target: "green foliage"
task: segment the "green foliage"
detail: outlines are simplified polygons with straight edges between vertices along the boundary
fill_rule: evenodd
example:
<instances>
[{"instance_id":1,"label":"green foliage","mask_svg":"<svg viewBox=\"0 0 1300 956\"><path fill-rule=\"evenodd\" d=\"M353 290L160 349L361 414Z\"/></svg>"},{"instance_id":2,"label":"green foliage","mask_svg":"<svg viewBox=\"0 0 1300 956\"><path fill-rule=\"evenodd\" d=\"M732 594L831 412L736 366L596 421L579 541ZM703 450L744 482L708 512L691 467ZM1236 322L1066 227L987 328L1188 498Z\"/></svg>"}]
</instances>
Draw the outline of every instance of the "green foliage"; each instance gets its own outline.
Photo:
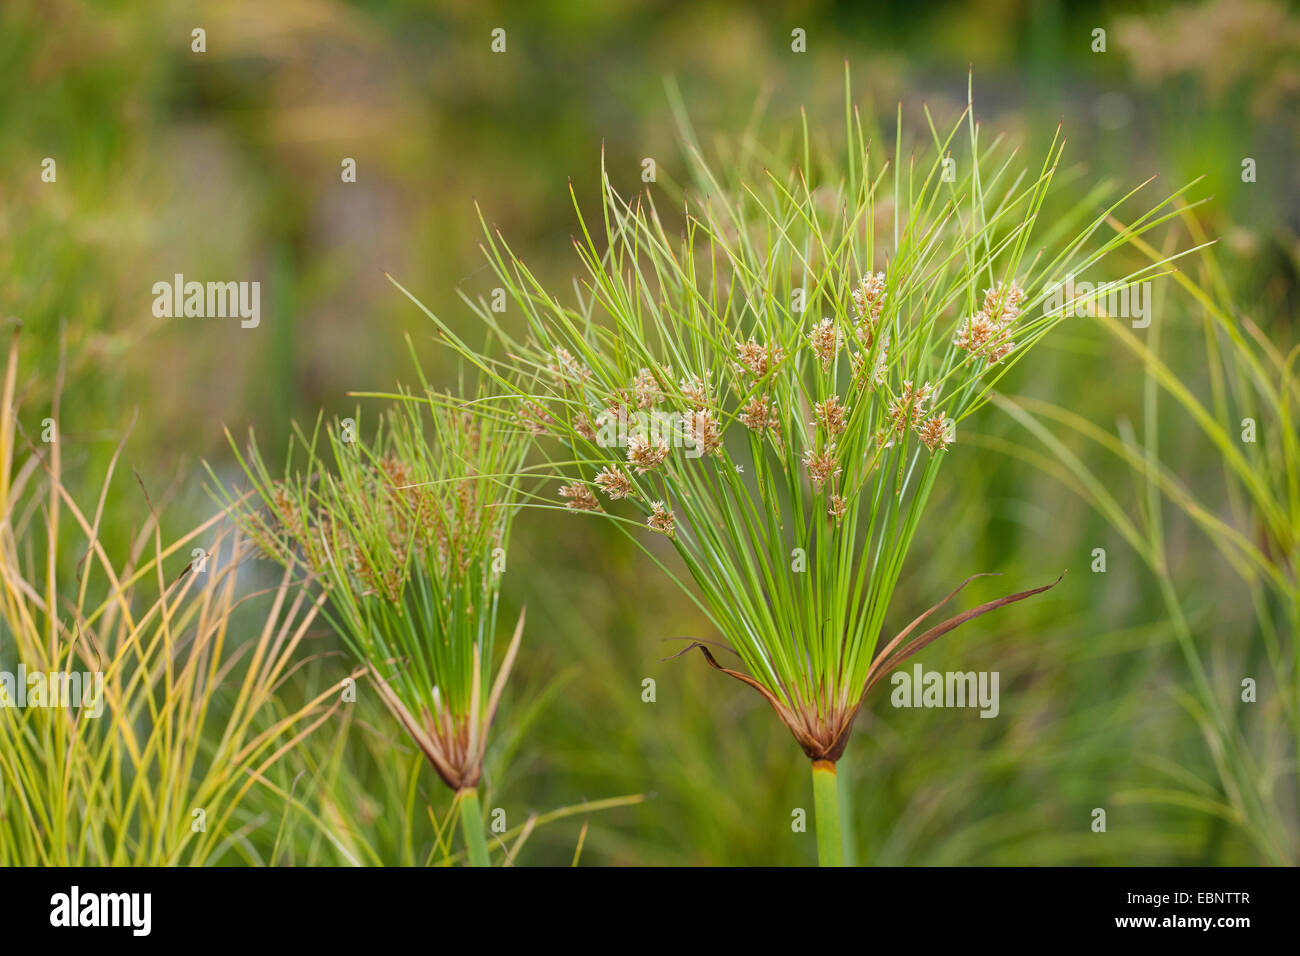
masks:
<instances>
[{"instance_id":1,"label":"green foliage","mask_svg":"<svg viewBox=\"0 0 1300 956\"><path fill-rule=\"evenodd\" d=\"M1175 214L1158 204L1123 235L1090 241L1123 198L1098 211L1072 211L1065 220L1084 219L1080 232L1053 230L1041 245L1031 235L1061 157L1057 142L1034 174L1019 173L1002 141L984 146L969 108L945 137L931 130L933 153L902 166L901 117L893 160L875 165L860 124L847 124L843 178L810 181L812 139L805 129L800 163L749 186L746 168L729 168L724 184L695 151L698 194L689 197L681 238L672 238L651 198L628 204L604 178L603 231L597 239L579 210L584 279L576 306L565 305L546 290L499 236L488 235L489 261L525 316L526 328L508 328L480 303L479 315L503 341L510 364L483 359L441 322L447 340L515 396L497 414L530 420L544 450L557 438L562 450L549 456L569 509L602 514L633 535L642 524L669 537L699 590L702 609L810 756L836 756L870 682L907 655L910 627L878 657L876 642L955 425L979 409L998 380L1082 300L1050 302L1059 284ZM1161 269L1167 259L1126 275L1111 286L1122 289ZM606 511L597 490L632 514ZM969 132L965 150L953 151L960 131Z\"/></svg>"},{"instance_id":2,"label":"green foliage","mask_svg":"<svg viewBox=\"0 0 1300 956\"><path fill-rule=\"evenodd\" d=\"M151 511L124 560L113 559L98 534L118 455L114 455L96 504L86 508L65 487L59 444L19 449L15 439L18 336L14 336L0 411L0 664L10 675L41 676L51 690L43 704L12 699L22 692L6 686L0 726L0 865L78 866L252 864L266 862L247 835L257 827L249 794L283 755L329 718L337 684L289 708L278 701L278 687L293 671L296 655L318 609L284 577L266 593L241 596L235 584L248 547L214 518L165 545L157 514ZM80 697L53 694L56 677L77 675ZM61 570L75 562L75 576Z\"/></svg>"},{"instance_id":3,"label":"green foliage","mask_svg":"<svg viewBox=\"0 0 1300 956\"><path fill-rule=\"evenodd\" d=\"M1179 773L1164 786L1142 792L1141 799L1195 806L1242 829L1265 857L1280 865L1300 859L1300 836L1295 815L1300 745L1300 446L1294 415L1300 387L1296 369L1300 346L1284 355L1231 301L1214 250L1204 248L1197 263L1200 282L1182 272L1176 277L1179 295L1164 314L1201 319L1205 362L1210 371L1208 400L1198 397L1160 355L1163 335L1159 325L1145 341L1104 312L1097 321L1142 364L1145 387L1141 436L1126 428L1116 435L1068 408L1039 400L1000 398L999 404L1048 448L1050 459L1012 445L1011 451L1046 468L1089 501L1118 530L1153 573L1191 679L1191 691L1179 691L1179 700L1200 726L1214 758L1214 781ZM1240 675L1212 669L1206 647L1188 613L1174 564L1164 512L1167 504L1179 510L1199 529L1248 593L1256 640L1262 645L1271 679L1264 690L1246 694ZM1162 458L1160 395L1168 396L1220 459L1219 476L1227 490L1227 511L1208 502ZM1092 467L1049 428L1049 422L1089 441L1096 451L1109 453L1130 469L1142 492L1135 510L1118 502ZM1187 211L1183 218L1189 235L1204 241L1200 223ZM1261 692L1269 699L1256 717L1242 711L1242 703L1254 704ZM1143 242L1139 247L1153 260L1160 255Z\"/></svg>"},{"instance_id":4,"label":"green foliage","mask_svg":"<svg viewBox=\"0 0 1300 956\"><path fill-rule=\"evenodd\" d=\"M240 461L255 490L253 498L221 489L218 493L265 552L289 568L301 563L327 596L326 611L360 662L367 667L387 703L451 788L472 788L478 780L488 731L522 635L523 617L495 678L494 644L499 591L516 503L518 467L526 444L523 430L463 411L451 411L428 395L409 399L389 410L369 441L360 435L360 416L333 424L323 443L320 419L309 437L300 431L287 453L283 479L273 478L254 442Z\"/></svg>"}]
</instances>

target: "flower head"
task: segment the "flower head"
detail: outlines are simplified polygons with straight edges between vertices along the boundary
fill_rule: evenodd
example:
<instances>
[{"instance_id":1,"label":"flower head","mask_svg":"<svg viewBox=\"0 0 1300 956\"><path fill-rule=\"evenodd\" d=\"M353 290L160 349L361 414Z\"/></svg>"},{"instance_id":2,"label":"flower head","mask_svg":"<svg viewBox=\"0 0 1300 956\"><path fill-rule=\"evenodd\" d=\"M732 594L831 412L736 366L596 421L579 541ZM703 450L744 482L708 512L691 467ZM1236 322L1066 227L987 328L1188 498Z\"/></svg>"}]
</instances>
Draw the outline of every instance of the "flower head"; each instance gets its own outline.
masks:
<instances>
[{"instance_id":1,"label":"flower head","mask_svg":"<svg viewBox=\"0 0 1300 956\"><path fill-rule=\"evenodd\" d=\"M833 436L837 436L843 433L847 426L847 415L850 409L842 404L837 396L832 395L814 406L815 419L817 424Z\"/></svg>"},{"instance_id":2,"label":"flower head","mask_svg":"<svg viewBox=\"0 0 1300 956\"><path fill-rule=\"evenodd\" d=\"M779 420L771 403L766 396L754 396L744 408L739 416L739 420L750 430L760 432L767 430L775 431L779 426Z\"/></svg>"},{"instance_id":3,"label":"flower head","mask_svg":"<svg viewBox=\"0 0 1300 956\"><path fill-rule=\"evenodd\" d=\"M1020 315L1020 306L1026 295L1014 282L1000 282L986 290L982 309L964 321L958 330L955 343L958 347L984 359L989 365L998 363L1015 349L1016 343L1011 340L1011 326Z\"/></svg>"},{"instance_id":4,"label":"flower head","mask_svg":"<svg viewBox=\"0 0 1300 956\"><path fill-rule=\"evenodd\" d=\"M923 422L917 429L921 440L931 452L945 449L953 442L950 433L950 424L946 418L946 413L942 411Z\"/></svg>"},{"instance_id":5,"label":"flower head","mask_svg":"<svg viewBox=\"0 0 1300 956\"><path fill-rule=\"evenodd\" d=\"M688 411L684 419L685 436L692 446L702 454L713 454L719 452L721 445L721 430L711 411L704 409Z\"/></svg>"},{"instance_id":6,"label":"flower head","mask_svg":"<svg viewBox=\"0 0 1300 956\"><path fill-rule=\"evenodd\" d=\"M648 527L671 538L675 533L675 523L673 513L665 507L664 501L651 502L652 513L647 520Z\"/></svg>"},{"instance_id":7,"label":"flower head","mask_svg":"<svg viewBox=\"0 0 1300 956\"><path fill-rule=\"evenodd\" d=\"M622 470L611 466L606 466L596 476L594 480L596 485L612 500L617 500L625 498L632 494L634 490L630 479Z\"/></svg>"},{"instance_id":8,"label":"flower head","mask_svg":"<svg viewBox=\"0 0 1300 956\"><path fill-rule=\"evenodd\" d=\"M988 313L981 311L968 318L959 328L955 343L958 347L984 359L989 364L995 364L1011 352L1017 344L1009 339L1009 330L1010 320L1003 322L991 318Z\"/></svg>"},{"instance_id":9,"label":"flower head","mask_svg":"<svg viewBox=\"0 0 1300 956\"><path fill-rule=\"evenodd\" d=\"M835 455L835 443L830 443L821 453L810 450L806 451L803 460L808 470L810 478L816 490L821 491L824 485L839 475L842 469L838 466Z\"/></svg>"},{"instance_id":10,"label":"flower head","mask_svg":"<svg viewBox=\"0 0 1300 956\"><path fill-rule=\"evenodd\" d=\"M592 511L597 512L602 510L592 491L587 485L578 482L574 482L560 487L559 495L567 500L566 507L571 510L582 511Z\"/></svg>"},{"instance_id":11,"label":"flower head","mask_svg":"<svg viewBox=\"0 0 1300 956\"><path fill-rule=\"evenodd\" d=\"M561 347L557 347L554 354L556 361L548 365L548 369L559 382L566 383L571 381L586 382L591 376L591 371L579 363L569 351Z\"/></svg>"},{"instance_id":12,"label":"flower head","mask_svg":"<svg viewBox=\"0 0 1300 956\"><path fill-rule=\"evenodd\" d=\"M758 343L752 335L747 343L737 343L736 350L739 364L753 376L760 379L767 375L771 368L780 362L784 355L784 351L779 345L765 346Z\"/></svg>"},{"instance_id":13,"label":"flower head","mask_svg":"<svg viewBox=\"0 0 1300 956\"><path fill-rule=\"evenodd\" d=\"M813 350L821 362L823 371L829 371L834 363L840 347L840 333L832 320L828 318L822 318L812 329L808 334L808 339Z\"/></svg>"},{"instance_id":14,"label":"flower head","mask_svg":"<svg viewBox=\"0 0 1300 956\"><path fill-rule=\"evenodd\" d=\"M668 456L669 448L666 441L660 436L648 437L644 435L634 435L629 438L627 457L628 462L634 465L638 474L643 474L651 470L664 462Z\"/></svg>"},{"instance_id":15,"label":"flower head","mask_svg":"<svg viewBox=\"0 0 1300 956\"><path fill-rule=\"evenodd\" d=\"M994 321L1007 325L1021 314L1019 307L1025 298L1025 294L1014 281L1008 283L1000 281L992 288L986 289L983 305L983 312Z\"/></svg>"},{"instance_id":16,"label":"flower head","mask_svg":"<svg viewBox=\"0 0 1300 956\"><path fill-rule=\"evenodd\" d=\"M883 311L886 294L884 273L865 274L861 279L858 288L851 294L857 311L859 323L873 329L878 322Z\"/></svg>"},{"instance_id":17,"label":"flower head","mask_svg":"<svg viewBox=\"0 0 1300 956\"><path fill-rule=\"evenodd\" d=\"M851 352L850 359L850 366L854 380L859 386L866 386L870 384L878 385L883 384L887 368L889 339L886 334L880 341L877 359L872 367L868 369L869 353L874 344L874 338L870 336L864 339L864 351Z\"/></svg>"},{"instance_id":18,"label":"flower head","mask_svg":"<svg viewBox=\"0 0 1300 956\"><path fill-rule=\"evenodd\" d=\"M926 406L931 396L932 386L927 383L917 388L908 380L903 382L899 395L890 405L889 412L891 425L894 431L901 435L921 420L925 413Z\"/></svg>"},{"instance_id":19,"label":"flower head","mask_svg":"<svg viewBox=\"0 0 1300 956\"><path fill-rule=\"evenodd\" d=\"M642 367L634 380L633 389L637 408L651 408L660 403L664 396L658 381L648 369Z\"/></svg>"},{"instance_id":20,"label":"flower head","mask_svg":"<svg viewBox=\"0 0 1300 956\"><path fill-rule=\"evenodd\" d=\"M573 426L575 432L588 441L595 441L597 436L595 428L588 413L583 411L575 420Z\"/></svg>"},{"instance_id":21,"label":"flower head","mask_svg":"<svg viewBox=\"0 0 1300 956\"><path fill-rule=\"evenodd\" d=\"M522 411L522 417L525 428L534 436L546 435L549 426L553 419L549 412L541 404L534 402L525 402Z\"/></svg>"},{"instance_id":22,"label":"flower head","mask_svg":"<svg viewBox=\"0 0 1300 956\"><path fill-rule=\"evenodd\" d=\"M696 408L706 408L710 405L711 399L710 373L706 372L703 378L693 375L681 380L680 387L683 396L689 405Z\"/></svg>"}]
</instances>

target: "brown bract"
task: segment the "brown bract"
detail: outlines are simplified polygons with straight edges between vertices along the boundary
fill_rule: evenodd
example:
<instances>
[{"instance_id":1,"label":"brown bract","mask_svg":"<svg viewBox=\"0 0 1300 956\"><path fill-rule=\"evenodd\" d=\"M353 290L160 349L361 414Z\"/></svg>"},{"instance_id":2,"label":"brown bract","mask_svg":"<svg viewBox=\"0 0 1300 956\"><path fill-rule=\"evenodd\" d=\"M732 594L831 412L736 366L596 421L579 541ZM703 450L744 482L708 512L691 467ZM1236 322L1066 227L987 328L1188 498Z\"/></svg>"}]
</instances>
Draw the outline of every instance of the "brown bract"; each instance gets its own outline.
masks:
<instances>
[{"instance_id":1,"label":"brown bract","mask_svg":"<svg viewBox=\"0 0 1300 956\"><path fill-rule=\"evenodd\" d=\"M989 574L975 574L968 578L941 601L917 617L873 659L862 695L855 701L840 694L838 699L823 701L823 708L812 701L792 707L784 703L768 688L751 676L719 664L706 644L696 640L672 658L678 657L698 647L710 666L737 679L758 691L771 706L811 760L837 761L845 749L854 720L872 687L887 673L908 658L958 626L988 612L1051 589L1063 579L1064 573L1054 581L1047 585L998 598L961 613L913 638L912 632L935 611L950 600L974 579Z\"/></svg>"},{"instance_id":2,"label":"brown bract","mask_svg":"<svg viewBox=\"0 0 1300 956\"><path fill-rule=\"evenodd\" d=\"M525 613L523 608L510 644L494 682L485 708L480 708L481 670L478 645L474 649L473 681L469 714L454 714L444 708L436 715L424 708L418 718L404 705L394 689L372 665L370 674L383 700L424 754L445 784L456 791L476 786L480 778L487 735L516 656L523 632Z\"/></svg>"}]
</instances>

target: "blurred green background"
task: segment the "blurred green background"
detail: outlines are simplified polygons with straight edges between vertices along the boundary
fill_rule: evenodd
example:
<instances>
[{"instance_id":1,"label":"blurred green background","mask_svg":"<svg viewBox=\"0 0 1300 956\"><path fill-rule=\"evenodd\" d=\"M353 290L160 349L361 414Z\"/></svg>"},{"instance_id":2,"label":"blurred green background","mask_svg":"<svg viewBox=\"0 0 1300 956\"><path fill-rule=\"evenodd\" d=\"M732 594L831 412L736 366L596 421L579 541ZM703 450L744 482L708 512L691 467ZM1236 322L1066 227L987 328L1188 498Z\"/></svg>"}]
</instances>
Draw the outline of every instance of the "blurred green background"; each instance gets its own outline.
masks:
<instances>
[{"instance_id":1,"label":"blurred green background","mask_svg":"<svg viewBox=\"0 0 1300 956\"><path fill-rule=\"evenodd\" d=\"M1062 121L1071 176L1132 186L1155 175L1166 193L1194 178L1236 302L1286 351L1295 340L1300 183L1300 19L1290 6L1265 0L1179 4L1017 2L729 4L602 0L524 3L304 0L211 3L8 0L0 14L0 313L23 321L24 431L35 434L52 396L62 338L68 369L60 420L66 468L94 483L134 416L125 459L157 500L169 496L173 531L211 512L200 461L230 467L223 427L279 445L292 422L353 407L347 393L413 380L405 333L430 377L455 374L426 320L384 277L389 272L441 316L472 326L459 296L490 293L475 205L552 287L563 288L576 270L570 184L583 208L596 208L602 148L616 187L640 189L641 159L654 156L664 182L683 169L664 83L671 76L705 142L739 134L759 105L773 138L798 127L801 106L816 129L842 124L844 61L862 106L922 130L922 104L951 119L963 104L970 70L980 122L1024 142L1030 162ZM1216 779L1200 730L1172 694L1185 675L1152 581L1118 535L1065 488L1011 458L959 445L942 479L894 605L899 626L974 571L1001 571L1006 591L1072 571L1051 595L977 621L922 655L926 669L999 670L1003 714L989 721L968 710L892 710L882 692L861 717L842 772L862 858L883 864L1254 863L1260 852L1232 827L1195 809L1142 799L1178 772ZM529 608L529 626L500 735L489 764L490 806L503 808L512 827L532 812L623 793L647 793L646 803L591 816L583 862L619 864L789 864L814 860L813 834L791 832L791 809L812 806L805 760L759 697L690 658L660 664L678 635L709 637L699 616L644 557L608 528L549 512L527 512L518 524L504 596ZM318 832L321 818L397 863L401 841L428 847L430 832L405 833L391 818L413 770L428 802L446 807L438 782L366 692L333 732L319 731L278 770L303 805L278 848L276 862L338 862L346 857ZM1004 389L1049 397L1108 429L1140 415L1142 374L1101 332L1065 328ZM1170 521L1169 536L1189 618L1230 691L1258 654L1247 594L1235 594L1196 531ZM151 286L180 272L189 279L260 280L262 322L153 318ZM1214 450L1172 419L1164 446L1188 482L1215 468ZM583 820L579 815L538 831L521 863L569 861ZM137 483L124 469L105 520L124 537L148 510ZM1200 331L1169 323L1167 357L1195 392L1205 376L1189 359ZM284 803L265 793L249 839L271 845ZM292 696L338 679L345 664L335 656L302 670ZM975 426L992 437L1015 431L992 407ZM1127 503L1140 494L1117 468L1111 492ZM1108 832L1090 831L1092 808L1108 808ZM1109 553L1107 574L1088 572L1095 547ZM1242 158L1256 160L1258 183L1241 182ZM506 53L491 52L491 30L506 29ZM791 51L793 29L806 30L807 53ZM340 181L344 158L356 160L356 183ZM206 53L191 51L193 28L206 30ZM658 682L655 703L642 702L644 678ZM44 158L56 160L57 181L41 181ZM1106 30L1106 52L1092 51L1096 28Z\"/></svg>"}]
</instances>

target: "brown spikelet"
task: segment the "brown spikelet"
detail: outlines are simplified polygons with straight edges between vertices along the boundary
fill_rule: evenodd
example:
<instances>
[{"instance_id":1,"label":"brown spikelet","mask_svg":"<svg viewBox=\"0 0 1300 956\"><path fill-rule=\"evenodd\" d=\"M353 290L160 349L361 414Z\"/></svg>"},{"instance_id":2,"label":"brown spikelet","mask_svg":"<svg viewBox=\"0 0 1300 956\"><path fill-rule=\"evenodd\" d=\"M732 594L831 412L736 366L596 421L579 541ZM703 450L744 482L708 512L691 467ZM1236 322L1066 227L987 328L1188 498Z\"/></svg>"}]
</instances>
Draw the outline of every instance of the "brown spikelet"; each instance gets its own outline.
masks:
<instances>
[{"instance_id":1,"label":"brown spikelet","mask_svg":"<svg viewBox=\"0 0 1300 956\"><path fill-rule=\"evenodd\" d=\"M765 431L776 431L779 426L779 421L774 408L766 396L756 396L750 400L739 415L739 419L748 429L761 433Z\"/></svg>"},{"instance_id":2,"label":"brown spikelet","mask_svg":"<svg viewBox=\"0 0 1300 956\"><path fill-rule=\"evenodd\" d=\"M629 463L633 464L638 474L643 474L656 468L668 458L669 448L666 441L658 435L648 437L644 435L632 435L628 442L627 459Z\"/></svg>"},{"instance_id":3,"label":"brown spikelet","mask_svg":"<svg viewBox=\"0 0 1300 956\"><path fill-rule=\"evenodd\" d=\"M948 448L952 441L949 432L949 424L946 419L946 413L941 411L936 415L928 419L918 427L918 433L921 440L931 452Z\"/></svg>"},{"instance_id":4,"label":"brown spikelet","mask_svg":"<svg viewBox=\"0 0 1300 956\"><path fill-rule=\"evenodd\" d=\"M618 500L630 496L633 492L633 486L631 481L623 471L612 466L605 466L594 479L597 486L612 500Z\"/></svg>"},{"instance_id":5,"label":"brown spikelet","mask_svg":"<svg viewBox=\"0 0 1300 956\"><path fill-rule=\"evenodd\" d=\"M566 508L577 511L585 511L598 512L603 510L591 490L587 485L577 482L573 482L560 487L558 491L559 495L566 500Z\"/></svg>"},{"instance_id":6,"label":"brown spikelet","mask_svg":"<svg viewBox=\"0 0 1300 956\"><path fill-rule=\"evenodd\" d=\"M812 329L808 334L810 346L820 361L823 371L829 371L834 363L840 347L840 333L832 319L822 318Z\"/></svg>"},{"instance_id":7,"label":"brown spikelet","mask_svg":"<svg viewBox=\"0 0 1300 956\"><path fill-rule=\"evenodd\" d=\"M667 509L664 502L651 502L651 514L647 520L648 527L671 538L675 533L675 523L673 513Z\"/></svg>"},{"instance_id":8,"label":"brown spikelet","mask_svg":"<svg viewBox=\"0 0 1300 956\"><path fill-rule=\"evenodd\" d=\"M837 396L831 396L813 406L816 424L834 437L843 433L847 426L847 416L850 409L843 405Z\"/></svg>"},{"instance_id":9,"label":"brown spikelet","mask_svg":"<svg viewBox=\"0 0 1300 956\"><path fill-rule=\"evenodd\" d=\"M809 474L810 479L817 490L821 491L827 482L831 481L840 474L841 470L837 462L835 454L835 444L831 443L818 453L812 450L806 451L803 460Z\"/></svg>"},{"instance_id":10,"label":"brown spikelet","mask_svg":"<svg viewBox=\"0 0 1300 956\"><path fill-rule=\"evenodd\" d=\"M685 437L697 454L716 454L721 450L722 434L718 423L711 411L703 408L687 412L684 421Z\"/></svg>"}]
</instances>

